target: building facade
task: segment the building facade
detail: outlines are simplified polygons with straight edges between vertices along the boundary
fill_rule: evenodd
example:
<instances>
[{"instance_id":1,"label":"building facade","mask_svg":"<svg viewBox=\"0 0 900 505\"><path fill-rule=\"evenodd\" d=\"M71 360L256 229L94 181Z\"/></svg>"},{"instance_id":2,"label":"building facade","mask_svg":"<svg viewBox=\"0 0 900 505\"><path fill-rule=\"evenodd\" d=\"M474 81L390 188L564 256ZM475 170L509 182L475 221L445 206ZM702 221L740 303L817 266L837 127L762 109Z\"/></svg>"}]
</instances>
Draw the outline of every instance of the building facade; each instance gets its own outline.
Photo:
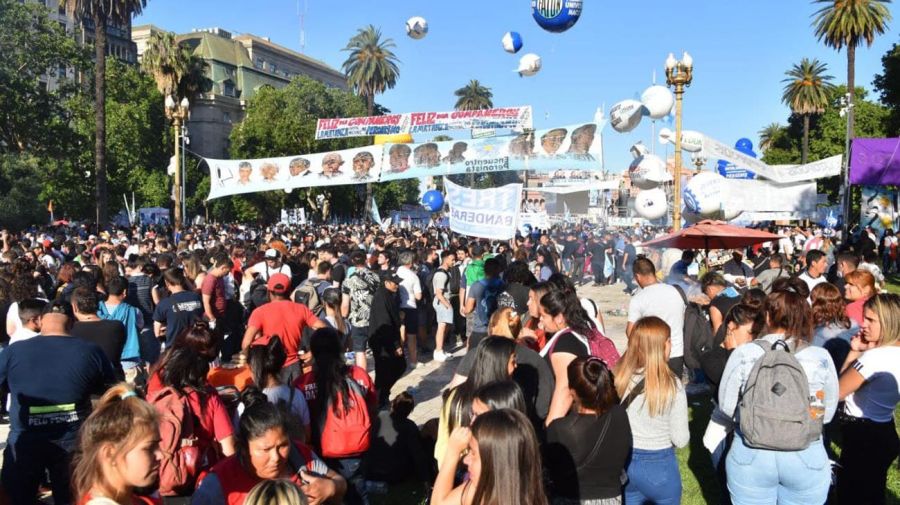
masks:
<instances>
[{"instance_id":1,"label":"building facade","mask_svg":"<svg viewBox=\"0 0 900 505\"><path fill-rule=\"evenodd\" d=\"M208 63L207 76L212 81L212 87L200 95L191 106L191 114L187 125L191 151L205 157L224 159L229 159L229 136L234 125L243 119L247 101L263 86L283 87L302 74L333 88L348 89L344 74L322 62L273 43L267 38L249 34L235 35L228 31L218 28L197 30L177 36L177 40L188 47ZM132 39L137 46L138 58L143 53L152 34L163 30L152 25L143 25L132 28Z\"/></svg>"}]
</instances>

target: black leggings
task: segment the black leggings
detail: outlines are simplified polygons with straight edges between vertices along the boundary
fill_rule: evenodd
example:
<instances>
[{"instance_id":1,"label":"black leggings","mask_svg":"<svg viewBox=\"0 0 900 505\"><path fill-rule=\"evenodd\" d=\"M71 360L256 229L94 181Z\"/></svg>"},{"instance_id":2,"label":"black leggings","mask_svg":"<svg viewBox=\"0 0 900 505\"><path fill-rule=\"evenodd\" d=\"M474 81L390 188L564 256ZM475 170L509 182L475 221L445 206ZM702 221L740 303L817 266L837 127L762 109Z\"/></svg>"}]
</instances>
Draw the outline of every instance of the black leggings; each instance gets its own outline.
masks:
<instances>
[{"instance_id":1,"label":"black leggings","mask_svg":"<svg viewBox=\"0 0 900 505\"><path fill-rule=\"evenodd\" d=\"M863 419L845 418L842 429L843 439L840 462L841 468L838 478L838 501L842 504L856 503L869 505L885 503L886 478L888 469L900 450L900 442L893 422L879 423Z\"/></svg>"}]
</instances>

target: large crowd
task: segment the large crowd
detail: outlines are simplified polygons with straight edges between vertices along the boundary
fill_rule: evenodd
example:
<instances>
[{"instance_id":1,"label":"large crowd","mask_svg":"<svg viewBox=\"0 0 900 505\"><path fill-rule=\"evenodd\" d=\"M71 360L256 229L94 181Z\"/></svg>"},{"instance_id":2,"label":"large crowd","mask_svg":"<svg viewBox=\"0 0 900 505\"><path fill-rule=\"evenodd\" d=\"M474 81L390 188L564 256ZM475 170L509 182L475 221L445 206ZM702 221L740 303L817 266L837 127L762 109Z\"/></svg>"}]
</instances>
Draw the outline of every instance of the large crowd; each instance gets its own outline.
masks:
<instances>
[{"instance_id":1,"label":"large crowd","mask_svg":"<svg viewBox=\"0 0 900 505\"><path fill-rule=\"evenodd\" d=\"M464 237L446 230L365 226L206 226L178 230L134 227L94 233L87 226L40 228L0 234L0 398L0 422L10 424L0 474L0 503L29 504L51 496L54 504L367 504L390 489L414 483L428 490L432 505L670 504L682 501L682 480L675 450L690 443L690 422L706 426L703 436L724 503L747 504L884 503L888 469L900 450L893 414L900 396L900 296L884 293L885 276L900 265L894 233L862 229L842 240L831 229L772 228L782 239L732 251L655 250L640 246L662 230L596 228L584 223L566 225L501 242ZM416 397L394 386L404 375L432 360L456 371L443 392L440 416L419 426L410 419ZM630 295L622 353L613 343L603 317L609 309L578 293L585 284L618 285ZM709 419L691 418L687 395L707 390L715 404Z\"/></svg>"}]
</instances>

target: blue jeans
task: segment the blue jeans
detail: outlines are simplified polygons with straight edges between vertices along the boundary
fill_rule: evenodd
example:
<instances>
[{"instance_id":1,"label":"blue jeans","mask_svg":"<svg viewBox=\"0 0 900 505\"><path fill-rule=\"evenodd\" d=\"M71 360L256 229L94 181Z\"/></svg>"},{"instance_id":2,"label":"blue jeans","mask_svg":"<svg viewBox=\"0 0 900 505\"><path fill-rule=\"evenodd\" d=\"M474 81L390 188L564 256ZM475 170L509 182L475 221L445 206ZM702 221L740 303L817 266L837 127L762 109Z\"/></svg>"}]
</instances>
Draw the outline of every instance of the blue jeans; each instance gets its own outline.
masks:
<instances>
[{"instance_id":1,"label":"blue jeans","mask_svg":"<svg viewBox=\"0 0 900 505\"><path fill-rule=\"evenodd\" d=\"M674 448L658 450L644 450L634 448L627 466L628 483L625 488L624 497L624 505L640 505L646 503L654 503L659 505L680 504L682 489L682 484Z\"/></svg>"},{"instance_id":2,"label":"blue jeans","mask_svg":"<svg viewBox=\"0 0 900 505\"><path fill-rule=\"evenodd\" d=\"M825 503L831 481L831 468L822 440L815 441L805 450L786 452L750 448L744 445L741 435L736 434L731 448L726 458L728 488L734 505L768 504L791 505L807 505Z\"/></svg>"},{"instance_id":3,"label":"blue jeans","mask_svg":"<svg viewBox=\"0 0 900 505\"><path fill-rule=\"evenodd\" d=\"M352 457L348 458L332 459L327 460L328 466L340 474L347 482L347 491L343 503L350 505L367 505L369 504L367 487L362 466L362 457Z\"/></svg>"}]
</instances>

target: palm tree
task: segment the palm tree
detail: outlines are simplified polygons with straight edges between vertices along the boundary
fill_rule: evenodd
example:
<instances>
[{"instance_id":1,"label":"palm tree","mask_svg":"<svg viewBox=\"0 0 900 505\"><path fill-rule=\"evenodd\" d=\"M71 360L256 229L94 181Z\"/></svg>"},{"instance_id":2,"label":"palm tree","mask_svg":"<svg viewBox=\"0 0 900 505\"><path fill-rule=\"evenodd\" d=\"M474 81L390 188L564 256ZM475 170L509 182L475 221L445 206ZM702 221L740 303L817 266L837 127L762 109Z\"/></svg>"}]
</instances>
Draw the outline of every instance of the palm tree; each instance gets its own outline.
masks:
<instances>
[{"instance_id":1,"label":"palm tree","mask_svg":"<svg viewBox=\"0 0 900 505\"><path fill-rule=\"evenodd\" d=\"M186 54L185 70L178 84L177 93L179 97L187 97L191 103L202 93L211 90L213 84L212 80L208 77L209 67L209 63L200 56L191 53L189 49L183 47L182 49Z\"/></svg>"},{"instance_id":2,"label":"palm tree","mask_svg":"<svg viewBox=\"0 0 900 505\"><path fill-rule=\"evenodd\" d=\"M489 109L493 107L492 99L493 95L490 88L484 86L477 80L473 79L465 86L456 90L453 94L458 98L454 108L457 110L474 110Z\"/></svg>"},{"instance_id":3,"label":"palm tree","mask_svg":"<svg viewBox=\"0 0 900 505\"><path fill-rule=\"evenodd\" d=\"M144 71L152 75L160 92L165 96L175 95L181 78L186 73L186 53L179 45L173 33L169 32L153 32L149 39L147 47L142 57L141 65Z\"/></svg>"},{"instance_id":4,"label":"palm tree","mask_svg":"<svg viewBox=\"0 0 900 505\"><path fill-rule=\"evenodd\" d=\"M349 84L358 95L366 99L368 115L372 115L374 111L374 99L376 95L394 87L399 76L398 57L390 50L396 46L391 38L382 39L381 31L372 25L359 29L356 35L352 37L343 51L348 51L350 54L342 66Z\"/></svg>"},{"instance_id":5,"label":"palm tree","mask_svg":"<svg viewBox=\"0 0 900 505\"><path fill-rule=\"evenodd\" d=\"M394 87L399 76L399 60L391 49L397 47L391 38L382 39L381 31L370 24L364 28L360 28L342 51L349 51L349 56L342 66L349 84L357 94L366 100L368 116L373 116L375 109L375 95L379 94ZM369 216L371 211L372 191L372 184L367 182L366 188L365 217Z\"/></svg>"},{"instance_id":6,"label":"palm tree","mask_svg":"<svg viewBox=\"0 0 900 505\"><path fill-rule=\"evenodd\" d=\"M106 31L108 23L121 24L129 23L132 16L140 14L148 0L64 0L68 13L81 21L82 27L85 20L91 20L94 28L95 69L95 196L97 200L96 215L98 228L104 228L108 220L106 159L106 120L105 109L106 87Z\"/></svg>"},{"instance_id":7,"label":"palm tree","mask_svg":"<svg viewBox=\"0 0 900 505\"><path fill-rule=\"evenodd\" d=\"M803 135L801 157L801 164L807 163L808 157L809 129L810 115L823 113L829 102L834 86L831 82L833 77L825 74L827 70L827 65L815 59L811 60L803 58L800 63L795 65L785 73L788 77L781 82L786 83L783 92L782 101L791 108L793 113L803 117Z\"/></svg>"},{"instance_id":8,"label":"palm tree","mask_svg":"<svg viewBox=\"0 0 900 505\"><path fill-rule=\"evenodd\" d=\"M759 146L761 151L765 151L774 145L777 140L781 137L785 131L784 126L776 122L768 125L759 131L758 134L760 138Z\"/></svg>"},{"instance_id":9,"label":"palm tree","mask_svg":"<svg viewBox=\"0 0 900 505\"><path fill-rule=\"evenodd\" d=\"M847 86L850 104L853 102L855 90L855 59L856 47L865 42L870 48L876 36L884 33L892 17L887 6L892 0L812 0L817 4L824 4L813 16L816 37L828 46L840 50L846 46L847 50ZM854 138L853 109L848 107L848 119L850 138Z\"/></svg>"}]
</instances>

